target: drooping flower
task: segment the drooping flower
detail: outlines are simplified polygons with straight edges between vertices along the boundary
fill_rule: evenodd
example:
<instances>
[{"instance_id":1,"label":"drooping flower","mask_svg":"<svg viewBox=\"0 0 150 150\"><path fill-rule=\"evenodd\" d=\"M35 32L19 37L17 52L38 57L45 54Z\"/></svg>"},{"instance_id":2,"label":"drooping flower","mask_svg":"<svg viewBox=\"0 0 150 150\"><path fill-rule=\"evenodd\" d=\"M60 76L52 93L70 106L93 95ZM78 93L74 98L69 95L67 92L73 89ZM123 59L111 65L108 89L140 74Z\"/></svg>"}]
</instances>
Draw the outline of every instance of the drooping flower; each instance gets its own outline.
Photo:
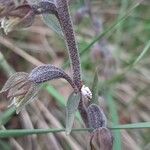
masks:
<instances>
[{"instance_id":1,"label":"drooping flower","mask_svg":"<svg viewBox=\"0 0 150 150\"><path fill-rule=\"evenodd\" d=\"M16 113L19 113L22 109L25 106L37 98L37 95L40 89L40 86L41 84L50 80L62 78L66 79L74 89L75 91L76 89L76 87L72 80L63 70L52 65L48 64L49 65L42 65L33 69L30 74L23 72L18 72L12 75L7 81L0 92L0 94L4 94L8 96L7 97L11 102L9 106L13 106L12 105L16 107Z\"/></svg>"},{"instance_id":2,"label":"drooping flower","mask_svg":"<svg viewBox=\"0 0 150 150\"><path fill-rule=\"evenodd\" d=\"M94 150L112 150L113 146L113 137L111 131L107 128L103 127L98 129L96 129L92 134L91 132L90 139L90 143L89 141L90 147L91 149Z\"/></svg>"},{"instance_id":3,"label":"drooping flower","mask_svg":"<svg viewBox=\"0 0 150 150\"><path fill-rule=\"evenodd\" d=\"M18 114L22 108L30 102L37 98L37 94L39 90L39 85L28 80L28 75L30 74L23 72L18 72L14 74L9 78L0 92L1 93L6 94L8 99L10 100L10 106L14 105L16 108L16 113Z\"/></svg>"}]
</instances>

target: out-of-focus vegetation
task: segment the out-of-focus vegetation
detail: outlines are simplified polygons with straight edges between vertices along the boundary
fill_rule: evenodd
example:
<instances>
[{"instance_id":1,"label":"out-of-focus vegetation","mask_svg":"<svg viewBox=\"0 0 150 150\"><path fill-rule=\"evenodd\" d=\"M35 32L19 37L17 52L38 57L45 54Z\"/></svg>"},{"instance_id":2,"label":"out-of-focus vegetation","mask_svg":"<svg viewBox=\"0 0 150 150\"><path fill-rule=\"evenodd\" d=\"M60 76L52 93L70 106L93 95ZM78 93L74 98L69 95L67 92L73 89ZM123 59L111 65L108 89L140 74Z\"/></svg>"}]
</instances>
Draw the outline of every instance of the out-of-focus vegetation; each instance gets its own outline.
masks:
<instances>
[{"instance_id":1,"label":"out-of-focus vegetation","mask_svg":"<svg viewBox=\"0 0 150 150\"><path fill-rule=\"evenodd\" d=\"M125 20L121 22L120 19L132 8L138 3L138 0L123 0L119 1L105 0L92 0L91 10L94 17L85 16L81 22L74 24L77 39L81 56L81 63L83 80L91 89L95 71L97 69L99 78L98 93L99 91L98 101L99 105L103 107L105 113L108 119L109 125L129 124L150 121L150 103L149 98L150 76L149 66L150 62L149 58L150 54L150 4L149 0L140 2L140 5L133 9ZM32 27L22 30L17 30L10 33L6 36L0 38L0 89L9 76L15 71L22 71L29 72L34 67L44 63L48 64L52 64L66 69L64 70L70 74L71 72L68 62L68 55L63 40L43 23L40 17L37 17ZM61 128L65 126L65 107L67 98L71 91L70 86L63 80L46 83L40 92L38 100L27 106L25 111L23 111L18 115L14 115L9 121L5 120L5 128L12 129L55 128ZM24 149L30 150L35 149L39 150L70 149L77 150L82 149L86 149L89 136L87 132L72 132L70 136L67 136L62 132L55 134L34 135L25 137L13 138L9 138L4 140L0 140L0 149L9 150L11 146L15 149ZM143 125L143 129L117 130L113 130L114 138L114 150L122 148L124 150L150 150L150 129L145 129ZM83 1L79 0L72 1L70 5L72 16L75 21L75 14L83 5ZM0 109L1 113L6 110L9 103L1 95L0 102ZM83 124L78 114L74 124L73 128L83 128ZM88 45L102 33L103 35L93 46ZM113 24L120 22L114 31ZM93 24L94 19L98 25L98 29ZM0 127L4 130L4 125Z\"/></svg>"}]
</instances>

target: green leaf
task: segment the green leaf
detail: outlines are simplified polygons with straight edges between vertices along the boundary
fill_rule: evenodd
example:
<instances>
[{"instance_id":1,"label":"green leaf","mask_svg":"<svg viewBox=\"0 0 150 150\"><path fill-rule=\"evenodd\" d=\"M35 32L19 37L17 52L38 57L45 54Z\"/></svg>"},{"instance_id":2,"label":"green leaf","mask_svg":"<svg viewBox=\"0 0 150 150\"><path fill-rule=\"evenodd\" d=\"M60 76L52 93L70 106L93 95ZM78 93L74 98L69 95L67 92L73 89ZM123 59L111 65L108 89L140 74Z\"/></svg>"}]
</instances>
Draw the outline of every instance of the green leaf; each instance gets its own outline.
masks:
<instances>
[{"instance_id":1,"label":"green leaf","mask_svg":"<svg viewBox=\"0 0 150 150\"><path fill-rule=\"evenodd\" d=\"M76 112L77 111L80 99L80 93L77 93L73 92L69 97L67 102L66 113L66 133L67 135L70 134L73 124Z\"/></svg>"},{"instance_id":2,"label":"green leaf","mask_svg":"<svg viewBox=\"0 0 150 150\"><path fill-rule=\"evenodd\" d=\"M95 73L92 86L92 102L96 104L98 104L98 83L99 85L98 81L99 83L98 79L98 75L96 70Z\"/></svg>"},{"instance_id":3,"label":"green leaf","mask_svg":"<svg viewBox=\"0 0 150 150\"><path fill-rule=\"evenodd\" d=\"M43 88L44 88L49 92L47 93L51 94L51 96L55 98L55 99L61 107L64 107L65 105L65 101L66 101L64 97L62 97L64 96L60 94L53 86L47 84L47 83L45 84L44 84ZM81 124L83 122L79 112L77 112L76 117L79 121Z\"/></svg>"},{"instance_id":4,"label":"green leaf","mask_svg":"<svg viewBox=\"0 0 150 150\"><path fill-rule=\"evenodd\" d=\"M135 65L138 63L139 63L139 61L145 56L143 55L147 55L146 54L150 49L150 40L149 40L143 50L140 54L135 60L132 65L134 66Z\"/></svg>"},{"instance_id":5,"label":"green leaf","mask_svg":"<svg viewBox=\"0 0 150 150\"><path fill-rule=\"evenodd\" d=\"M61 27L58 20L55 15L51 14L43 14L42 17L43 15L43 20L46 25L59 35L60 35L61 38L63 38L63 33L61 29Z\"/></svg>"},{"instance_id":6,"label":"green leaf","mask_svg":"<svg viewBox=\"0 0 150 150\"><path fill-rule=\"evenodd\" d=\"M113 98L113 94L111 90L108 89L108 92L106 92L106 97L110 113L111 119L111 120L113 123L114 124L119 124L119 118L117 110L117 106ZM120 150L122 146L121 143L121 134L119 130L115 131L114 132L114 140L113 149L116 150Z\"/></svg>"}]
</instances>

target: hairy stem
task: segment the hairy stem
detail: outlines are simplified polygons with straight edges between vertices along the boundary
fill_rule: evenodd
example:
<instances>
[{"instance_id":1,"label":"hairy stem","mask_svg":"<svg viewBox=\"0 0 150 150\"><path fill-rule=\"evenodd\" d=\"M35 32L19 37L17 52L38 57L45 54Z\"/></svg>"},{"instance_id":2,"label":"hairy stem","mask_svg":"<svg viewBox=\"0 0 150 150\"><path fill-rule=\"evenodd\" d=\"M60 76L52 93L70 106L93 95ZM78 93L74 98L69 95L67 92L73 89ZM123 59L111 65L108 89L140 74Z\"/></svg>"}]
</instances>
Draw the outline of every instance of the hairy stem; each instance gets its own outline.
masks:
<instances>
[{"instance_id":1,"label":"hairy stem","mask_svg":"<svg viewBox=\"0 0 150 150\"><path fill-rule=\"evenodd\" d=\"M60 22L60 24L64 34L69 52L69 56L70 58L73 71L73 79L75 84L78 88L80 90L82 85L81 80L81 69L80 65L79 54L75 38L74 29L73 31L73 26L69 11L68 4L67 0L57 0L57 6L56 6L57 8L58 18Z\"/></svg>"}]
</instances>

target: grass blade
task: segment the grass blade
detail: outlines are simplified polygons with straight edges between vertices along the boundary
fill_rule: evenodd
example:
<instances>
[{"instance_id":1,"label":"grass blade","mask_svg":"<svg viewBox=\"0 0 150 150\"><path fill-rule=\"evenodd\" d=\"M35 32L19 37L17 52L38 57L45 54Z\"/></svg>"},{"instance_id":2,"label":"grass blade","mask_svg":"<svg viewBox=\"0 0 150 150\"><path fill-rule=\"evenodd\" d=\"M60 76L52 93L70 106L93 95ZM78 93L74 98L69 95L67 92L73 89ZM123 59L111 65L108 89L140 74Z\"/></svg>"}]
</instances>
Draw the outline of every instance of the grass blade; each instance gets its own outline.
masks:
<instances>
[{"instance_id":1,"label":"grass blade","mask_svg":"<svg viewBox=\"0 0 150 150\"><path fill-rule=\"evenodd\" d=\"M118 20L114 22L111 26L107 28L97 37L89 44L83 49L81 50L80 55L81 56L88 50L98 41L108 34L109 32L109 34L111 33L124 22L133 11L134 9L138 7L143 0L142 0L138 2L133 6L119 19L116 19ZM69 65L69 61L66 61L63 66L63 68L65 68Z\"/></svg>"},{"instance_id":2,"label":"grass blade","mask_svg":"<svg viewBox=\"0 0 150 150\"><path fill-rule=\"evenodd\" d=\"M141 129L145 128L143 129L150 128L150 122L141 122L139 123L126 124L122 125L113 125L110 127L109 128L113 130L117 130L126 129Z\"/></svg>"},{"instance_id":3,"label":"grass blade","mask_svg":"<svg viewBox=\"0 0 150 150\"><path fill-rule=\"evenodd\" d=\"M15 107L12 107L10 108L0 115L0 125L5 125L12 117L16 112L16 111Z\"/></svg>"},{"instance_id":4,"label":"grass blade","mask_svg":"<svg viewBox=\"0 0 150 150\"><path fill-rule=\"evenodd\" d=\"M119 124L119 119L117 111L116 105L112 97L112 94L110 90L107 94L106 92L106 97L110 113L111 119L111 120L115 125L118 124ZM121 139L121 135L120 131L114 131L113 135L114 133L114 140L113 149L116 150L121 150L122 148Z\"/></svg>"},{"instance_id":5,"label":"grass blade","mask_svg":"<svg viewBox=\"0 0 150 150\"><path fill-rule=\"evenodd\" d=\"M150 40L149 40L143 50L133 63L132 67L133 66L136 65L138 62L139 64L139 62L144 56L148 51L149 49L150 51Z\"/></svg>"},{"instance_id":6,"label":"grass blade","mask_svg":"<svg viewBox=\"0 0 150 150\"><path fill-rule=\"evenodd\" d=\"M16 137L25 136L35 134L41 134L52 133L65 132L65 129L57 129L53 128L55 129L32 129L34 130L30 129L22 129L6 130L0 130L0 138ZM109 127L112 130L130 129L137 129L150 128L150 122L144 122L142 123L135 123L131 124L119 125L113 125ZM71 130L75 132L79 132L83 131L86 132L91 130L93 129L87 128L77 128L75 129L75 128Z\"/></svg>"}]
</instances>

